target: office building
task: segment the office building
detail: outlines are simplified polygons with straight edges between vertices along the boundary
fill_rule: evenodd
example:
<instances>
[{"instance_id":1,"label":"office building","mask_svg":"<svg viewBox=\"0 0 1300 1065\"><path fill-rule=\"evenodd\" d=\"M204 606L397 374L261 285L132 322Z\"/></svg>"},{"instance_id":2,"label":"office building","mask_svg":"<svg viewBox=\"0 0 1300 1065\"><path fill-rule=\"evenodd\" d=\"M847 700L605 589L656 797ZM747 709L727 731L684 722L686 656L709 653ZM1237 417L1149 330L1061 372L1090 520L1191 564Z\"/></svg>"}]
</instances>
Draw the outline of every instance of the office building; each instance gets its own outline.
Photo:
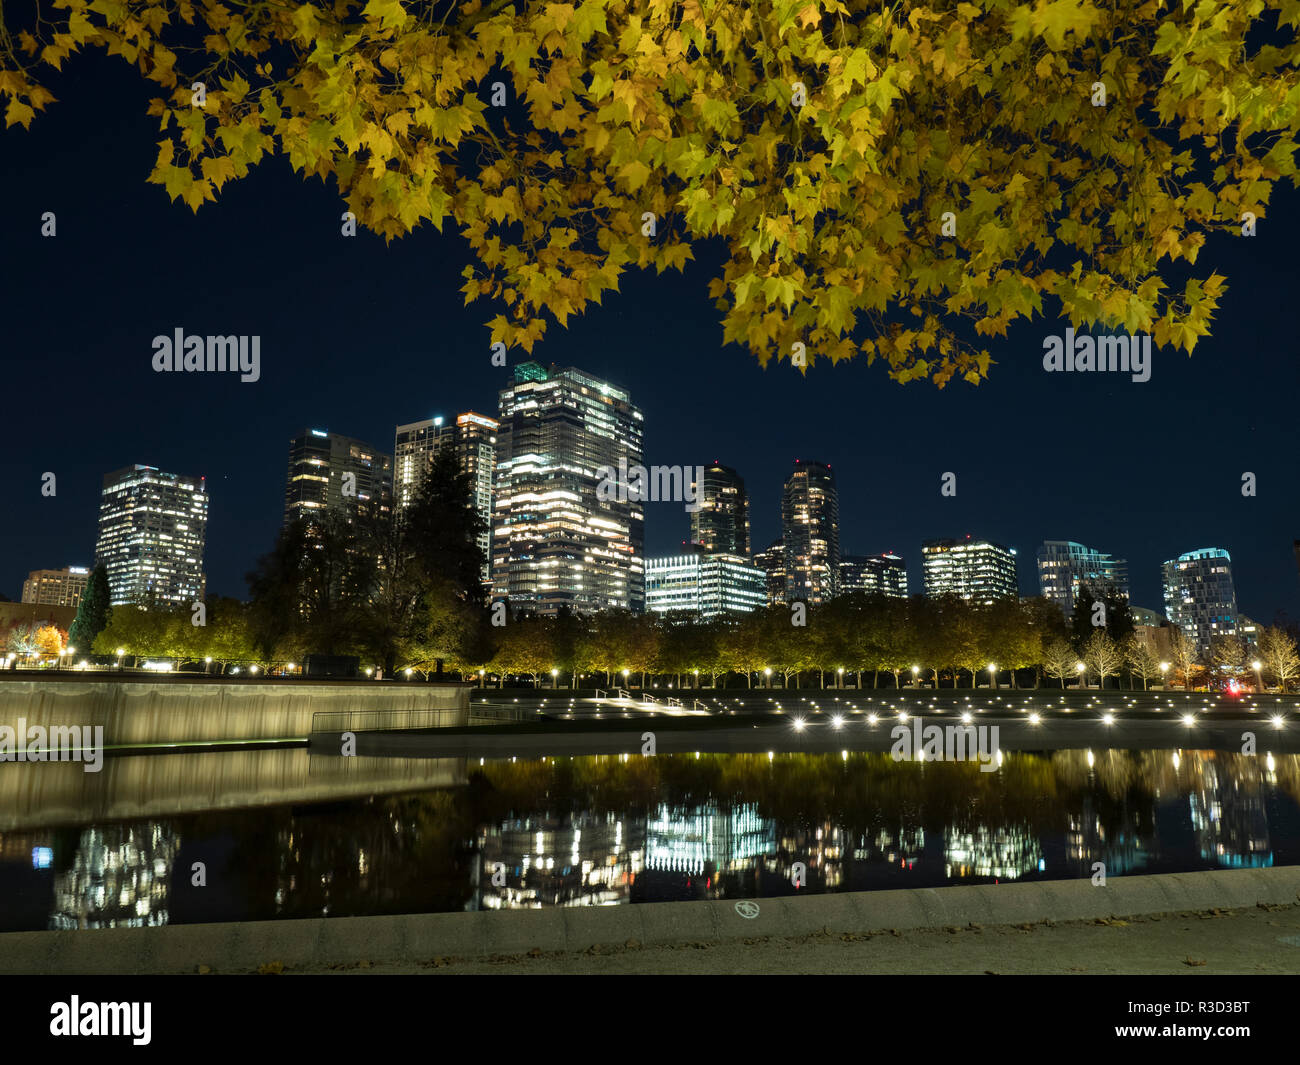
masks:
<instances>
[{"instance_id":1,"label":"office building","mask_svg":"<svg viewBox=\"0 0 1300 1065\"><path fill-rule=\"evenodd\" d=\"M1129 613L1134 625L1134 635L1145 642L1153 657L1158 661L1167 661L1172 657L1170 637L1172 629L1167 619L1156 611L1148 608L1130 605Z\"/></svg>"},{"instance_id":2,"label":"office building","mask_svg":"<svg viewBox=\"0 0 1300 1065\"><path fill-rule=\"evenodd\" d=\"M782 511L786 601L818 604L834 597L838 593L840 554L838 496L833 472L828 464L795 460L795 469L785 486Z\"/></svg>"},{"instance_id":3,"label":"office building","mask_svg":"<svg viewBox=\"0 0 1300 1065\"><path fill-rule=\"evenodd\" d=\"M203 564L208 506L205 479L164 472L154 467L134 465L106 474L103 480L95 558L106 566L111 604L190 604L203 599L205 588Z\"/></svg>"},{"instance_id":4,"label":"office building","mask_svg":"<svg viewBox=\"0 0 1300 1065\"><path fill-rule=\"evenodd\" d=\"M897 598L907 598L908 586L905 564L902 558L891 553L871 556L846 556L841 559L839 567L839 593L862 592Z\"/></svg>"},{"instance_id":5,"label":"office building","mask_svg":"<svg viewBox=\"0 0 1300 1065\"><path fill-rule=\"evenodd\" d=\"M755 554L753 560L755 566L766 573L767 605L785 604L786 600L786 577L784 543L782 538L778 538L764 550Z\"/></svg>"},{"instance_id":6,"label":"office building","mask_svg":"<svg viewBox=\"0 0 1300 1065\"><path fill-rule=\"evenodd\" d=\"M393 458L363 441L317 429L304 429L290 441L284 513L284 525L331 511L347 516L364 507L377 507L382 513L392 506Z\"/></svg>"},{"instance_id":7,"label":"office building","mask_svg":"<svg viewBox=\"0 0 1300 1065\"><path fill-rule=\"evenodd\" d=\"M610 472L641 465L644 417L625 391L580 370L525 362L516 367L512 384L500 392L496 482L494 486L492 552L493 596L526 613L555 614L564 606L576 612L618 608L641 612L645 607L644 506L624 484L614 493L597 490L611 483Z\"/></svg>"},{"instance_id":8,"label":"office building","mask_svg":"<svg viewBox=\"0 0 1300 1065\"><path fill-rule=\"evenodd\" d=\"M1236 635L1237 621L1237 606L1229 553L1221 548L1205 548L1185 553L1162 564L1162 573L1166 613L1172 623L1177 625L1195 642L1200 653L1206 652L1215 637Z\"/></svg>"},{"instance_id":9,"label":"office building","mask_svg":"<svg viewBox=\"0 0 1300 1065\"><path fill-rule=\"evenodd\" d=\"M744 481L734 469L716 462L703 468L702 482L696 486L696 504L699 509L691 513L691 540L707 552L733 555L748 558L750 554L750 511Z\"/></svg>"},{"instance_id":10,"label":"office building","mask_svg":"<svg viewBox=\"0 0 1300 1065\"><path fill-rule=\"evenodd\" d=\"M965 540L943 539L925 541L922 546L924 587L927 597L953 595L978 603L988 604L1002 598L1019 596L1015 550L987 540L972 540L968 535Z\"/></svg>"},{"instance_id":11,"label":"office building","mask_svg":"<svg viewBox=\"0 0 1300 1065\"><path fill-rule=\"evenodd\" d=\"M1094 599L1121 598L1127 600L1129 596L1128 571L1127 562L1072 541L1045 541L1037 550L1037 566L1040 594L1060 606L1067 619L1072 617L1075 604L1083 589L1087 587Z\"/></svg>"},{"instance_id":12,"label":"office building","mask_svg":"<svg viewBox=\"0 0 1300 1065\"><path fill-rule=\"evenodd\" d=\"M767 604L767 574L739 555L709 554L701 549L677 556L646 559L646 605L649 612L692 612L705 619L725 614L745 613L764 609Z\"/></svg>"},{"instance_id":13,"label":"office building","mask_svg":"<svg viewBox=\"0 0 1300 1065\"><path fill-rule=\"evenodd\" d=\"M451 423L440 417L397 426L394 449L394 502L398 510L409 505L418 493L437 453L445 447L452 448L458 459L461 471L470 478L471 503L482 524L478 545L484 559L482 574L485 581L489 578L491 563L491 539L493 483L495 473L498 421L470 411L460 414Z\"/></svg>"},{"instance_id":14,"label":"office building","mask_svg":"<svg viewBox=\"0 0 1300 1065\"><path fill-rule=\"evenodd\" d=\"M85 567L66 567L60 570L42 570L32 571L24 583L20 602L32 604L77 607L81 597L88 585L90 570Z\"/></svg>"}]
</instances>

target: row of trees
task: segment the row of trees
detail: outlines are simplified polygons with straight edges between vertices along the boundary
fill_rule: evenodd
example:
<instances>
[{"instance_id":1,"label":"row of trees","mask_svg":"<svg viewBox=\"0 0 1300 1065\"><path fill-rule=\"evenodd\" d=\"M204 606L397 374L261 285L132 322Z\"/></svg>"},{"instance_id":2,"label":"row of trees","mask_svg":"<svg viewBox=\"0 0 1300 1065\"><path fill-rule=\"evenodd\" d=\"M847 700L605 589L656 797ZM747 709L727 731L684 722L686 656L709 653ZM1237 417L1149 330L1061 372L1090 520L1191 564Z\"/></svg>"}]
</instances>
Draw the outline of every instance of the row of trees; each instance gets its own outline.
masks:
<instances>
[{"instance_id":1,"label":"row of trees","mask_svg":"<svg viewBox=\"0 0 1300 1065\"><path fill-rule=\"evenodd\" d=\"M1252 675L1258 659L1260 676L1285 687L1300 675L1300 655L1291 636L1281 628L1266 629L1253 653L1234 639L1218 640L1204 657L1178 628L1171 626L1168 660L1162 663L1149 641L1132 632L1117 638L1104 626L1074 637L1055 605L1045 600L1005 600L985 607L954 598L900 600L854 593L808 609L804 626L792 624L792 611L783 605L745 615L714 619L611 611L587 616L515 617L494 628L487 612L464 599L431 594L409 606L410 623L374 628L375 611L393 607L391 600L343 604L328 594L305 615L288 608L276 620L265 601L209 600L206 626L193 626L190 614L118 606L95 650L195 660L210 657L219 667L253 662L266 667L301 659L307 651L355 655L390 675L408 668L427 676L440 664L464 677L521 676L538 683L550 675L568 685L585 675L608 687L626 680L715 687L731 674L743 675L746 688L768 679L787 688L841 682L856 687L900 687L908 681L961 688L989 682L990 669L1013 685L1076 680L1145 688L1158 679L1192 686Z\"/></svg>"},{"instance_id":2,"label":"row of trees","mask_svg":"<svg viewBox=\"0 0 1300 1065\"><path fill-rule=\"evenodd\" d=\"M57 625L34 622L19 622L11 627L5 635L4 650L9 654L32 656L38 655L59 656L69 644L66 634Z\"/></svg>"}]
</instances>

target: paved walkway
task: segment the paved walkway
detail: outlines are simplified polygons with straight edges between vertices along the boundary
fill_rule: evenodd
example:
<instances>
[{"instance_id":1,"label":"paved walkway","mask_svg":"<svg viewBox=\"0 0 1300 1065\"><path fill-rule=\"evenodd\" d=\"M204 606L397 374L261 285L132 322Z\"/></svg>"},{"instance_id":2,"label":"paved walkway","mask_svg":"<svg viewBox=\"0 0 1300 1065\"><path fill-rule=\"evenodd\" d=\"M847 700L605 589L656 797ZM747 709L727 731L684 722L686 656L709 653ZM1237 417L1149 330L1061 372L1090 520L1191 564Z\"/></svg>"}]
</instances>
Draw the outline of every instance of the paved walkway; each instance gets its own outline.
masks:
<instances>
[{"instance_id":1,"label":"paved walkway","mask_svg":"<svg viewBox=\"0 0 1300 1065\"><path fill-rule=\"evenodd\" d=\"M1300 904L1226 911L1222 910L1061 923L917 930L871 934L831 933L716 943L701 942L654 946L594 947L579 953L552 952L504 956L484 961L429 960L416 963L376 964L364 961L292 970L305 973L465 975L469 974L578 975L868 974L887 975L926 974L1126 974L1157 975L1300 974Z\"/></svg>"},{"instance_id":2,"label":"paved walkway","mask_svg":"<svg viewBox=\"0 0 1300 1065\"><path fill-rule=\"evenodd\" d=\"M355 971L364 963L384 971L531 972L1134 972L1300 972L1300 866L1111 878L1104 887L1083 880L827 894L734 901L717 900L611 906L225 923L78 931L18 932L0 935L0 973L120 974L275 971Z\"/></svg>"}]
</instances>

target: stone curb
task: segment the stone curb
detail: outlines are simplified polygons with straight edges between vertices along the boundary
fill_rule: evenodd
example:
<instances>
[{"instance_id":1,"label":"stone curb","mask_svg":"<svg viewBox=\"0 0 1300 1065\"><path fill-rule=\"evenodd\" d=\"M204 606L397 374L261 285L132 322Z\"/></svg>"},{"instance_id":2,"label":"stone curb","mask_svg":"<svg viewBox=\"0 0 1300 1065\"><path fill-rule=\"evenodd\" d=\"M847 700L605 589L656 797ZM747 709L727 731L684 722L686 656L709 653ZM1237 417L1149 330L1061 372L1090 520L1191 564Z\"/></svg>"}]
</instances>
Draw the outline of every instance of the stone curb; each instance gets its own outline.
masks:
<instances>
[{"instance_id":1,"label":"stone curb","mask_svg":"<svg viewBox=\"0 0 1300 1065\"><path fill-rule=\"evenodd\" d=\"M600 946L647 945L809 935L821 931L859 934L975 924L994 925L1132 916L1173 911L1250 907L1258 903L1295 904L1300 897L1300 867L1112 877L1105 887L1093 887L1088 879L1017 884L854 892L751 900L759 911L748 919L733 900L533 910L408 915L0 934L0 974L193 974L203 965L215 972L246 972L276 961L287 969L368 962L431 961L438 957L480 958L532 952L574 952Z\"/></svg>"}]
</instances>

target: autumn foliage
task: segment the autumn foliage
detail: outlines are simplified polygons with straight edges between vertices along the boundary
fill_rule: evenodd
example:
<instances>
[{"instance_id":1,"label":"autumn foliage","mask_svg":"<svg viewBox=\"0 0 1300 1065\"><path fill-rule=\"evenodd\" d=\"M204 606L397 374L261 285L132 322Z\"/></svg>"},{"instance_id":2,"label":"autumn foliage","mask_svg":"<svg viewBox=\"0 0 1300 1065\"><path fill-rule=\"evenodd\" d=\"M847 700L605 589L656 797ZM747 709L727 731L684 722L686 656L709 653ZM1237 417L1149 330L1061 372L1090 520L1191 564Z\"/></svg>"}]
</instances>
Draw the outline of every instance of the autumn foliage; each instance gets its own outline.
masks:
<instances>
[{"instance_id":1,"label":"autumn foliage","mask_svg":"<svg viewBox=\"0 0 1300 1065\"><path fill-rule=\"evenodd\" d=\"M41 24L2 27L0 91L7 126L26 125L54 100L45 84L74 52L97 47L122 58L163 91L151 106L162 131L151 180L196 210L269 154L285 155L301 173L333 179L360 223L389 238L450 222L473 252L465 271L464 299L492 301L491 338L531 351L552 319L561 325L616 288L627 268L683 269L698 242L719 237L728 261L710 285L727 340L747 345L763 364L806 346L807 360L882 359L894 380L981 381L991 364L980 338L1001 337L1017 318L1061 315L1076 327L1151 333L1156 344L1189 352L1208 329L1224 280L1214 271L1191 269L1211 233L1240 236L1246 214L1262 221L1274 182L1295 177L1299 0L1093 3L1089 0L845 3L834 0L639 0L300 3L169 0L57 0Z\"/></svg>"}]
</instances>

